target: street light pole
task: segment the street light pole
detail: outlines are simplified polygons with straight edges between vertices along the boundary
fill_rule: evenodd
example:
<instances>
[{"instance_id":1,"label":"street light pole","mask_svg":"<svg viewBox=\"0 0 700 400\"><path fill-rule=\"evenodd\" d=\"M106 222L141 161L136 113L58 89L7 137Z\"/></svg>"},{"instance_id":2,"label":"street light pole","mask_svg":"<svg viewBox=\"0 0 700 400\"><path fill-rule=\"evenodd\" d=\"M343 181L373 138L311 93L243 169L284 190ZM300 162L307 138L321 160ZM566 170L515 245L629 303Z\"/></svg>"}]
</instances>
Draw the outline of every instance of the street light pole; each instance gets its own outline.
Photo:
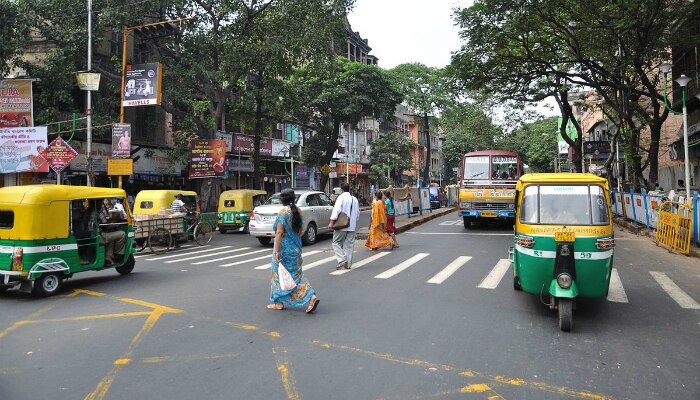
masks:
<instances>
[{"instance_id":1,"label":"street light pole","mask_svg":"<svg viewBox=\"0 0 700 400\"><path fill-rule=\"evenodd\" d=\"M92 91L88 90L87 93L87 116L86 120L87 126L86 132L87 138L86 158L87 164L86 168L87 176L87 186L93 186L94 182L92 182L92 158L91 154L92 140L92 120L91 97ZM87 0L88 24L87 62L87 72L91 71L92 57L92 0ZM58 174L60 183L60 171Z\"/></svg>"},{"instance_id":2,"label":"street light pole","mask_svg":"<svg viewBox=\"0 0 700 400\"><path fill-rule=\"evenodd\" d=\"M686 202L690 203L691 199L690 194L690 179L689 158L688 135L687 107L686 104L686 87L692 79L681 73L681 76L674 80L681 86L682 98L682 108L684 137L684 169L686 198ZM673 66L672 64L665 62L659 66L664 75L664 104L669 110L675 114L679 114L670 107L667 100L667 83L666 79L668 72L670 72Z\"/></svg>"}]
</instances>

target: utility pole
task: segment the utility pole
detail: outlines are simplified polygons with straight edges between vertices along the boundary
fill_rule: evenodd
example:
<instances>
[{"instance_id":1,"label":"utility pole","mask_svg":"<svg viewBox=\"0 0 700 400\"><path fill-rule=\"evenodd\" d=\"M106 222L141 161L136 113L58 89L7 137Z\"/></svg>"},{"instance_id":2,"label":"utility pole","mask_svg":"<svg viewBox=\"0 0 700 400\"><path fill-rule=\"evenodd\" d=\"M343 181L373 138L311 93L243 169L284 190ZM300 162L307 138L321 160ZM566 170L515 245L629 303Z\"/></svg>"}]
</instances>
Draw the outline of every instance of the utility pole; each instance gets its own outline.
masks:
<instances>
[{"instance_id":1,"label":"utility pole","mask_svg":"<svg viewBox=\"0 0 700 400\"><path fill-rule=\"evenodd\" d=\"M86 154L87 166L86 170L87 174L87 186L93 186L94 182L92 180L92 158L91 154L92 140L92 120L91 97L92 91L88 90L87 93L87 121L87 145ZM88 24L87 64L87 71L91 72L92 56L92 0L87 0Z\"/></svg>"}]
</instances>

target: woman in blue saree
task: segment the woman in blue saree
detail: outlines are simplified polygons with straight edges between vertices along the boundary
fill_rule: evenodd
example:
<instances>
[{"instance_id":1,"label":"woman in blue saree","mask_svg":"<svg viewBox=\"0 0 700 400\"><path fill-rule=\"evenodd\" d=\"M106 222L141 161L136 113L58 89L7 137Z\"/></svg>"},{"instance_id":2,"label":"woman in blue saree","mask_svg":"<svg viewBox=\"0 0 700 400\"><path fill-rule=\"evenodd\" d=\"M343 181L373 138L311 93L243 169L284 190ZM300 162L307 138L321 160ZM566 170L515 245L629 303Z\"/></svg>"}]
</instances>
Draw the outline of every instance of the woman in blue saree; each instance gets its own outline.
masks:
<instances>
[{"instance_id":1,"label":"woman in blue saree","mask_svg":"<svg viewBox=\"0 0 700 400\"><path fill-rule=\"evenodd\" d=\"M295 195L292 189L285 189L280 194L280 201L285 207L279 212L274 225L275 232L274 247L271 269L271 294L270 299L271 303L267 305L267 309L283 310L285 306L302 307L306 306L306 312L311 313L315 311L318 305L319 301L302 270L302 245L301 241L302 229L302 220L300 212L295 203ZM282 290L280 283L279 268L286 268L297 286L290 290Z\"/></svg>"}]
</instances>

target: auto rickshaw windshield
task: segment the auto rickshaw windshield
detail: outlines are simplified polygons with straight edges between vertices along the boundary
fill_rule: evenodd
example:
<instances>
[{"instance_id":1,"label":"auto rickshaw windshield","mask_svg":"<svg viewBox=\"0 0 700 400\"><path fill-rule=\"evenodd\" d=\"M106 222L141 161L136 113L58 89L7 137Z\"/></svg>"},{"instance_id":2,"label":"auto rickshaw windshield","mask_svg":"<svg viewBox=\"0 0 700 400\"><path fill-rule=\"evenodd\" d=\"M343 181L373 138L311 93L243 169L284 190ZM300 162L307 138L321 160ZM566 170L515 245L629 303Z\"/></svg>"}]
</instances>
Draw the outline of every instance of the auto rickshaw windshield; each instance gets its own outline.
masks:
<instances>
[{"instance_id":1,"label":"auto rickshaw windshield","mask_svg":"<svg viewBox=\"0 0 700 400\"><path fill-rule=\"evenodd\" d=\"M609 214L604 189L597 185L530 185L525 188L521 202L520 221L524 223L533 224L566 225L609 225Z\"/></svg>"}]
</instances>

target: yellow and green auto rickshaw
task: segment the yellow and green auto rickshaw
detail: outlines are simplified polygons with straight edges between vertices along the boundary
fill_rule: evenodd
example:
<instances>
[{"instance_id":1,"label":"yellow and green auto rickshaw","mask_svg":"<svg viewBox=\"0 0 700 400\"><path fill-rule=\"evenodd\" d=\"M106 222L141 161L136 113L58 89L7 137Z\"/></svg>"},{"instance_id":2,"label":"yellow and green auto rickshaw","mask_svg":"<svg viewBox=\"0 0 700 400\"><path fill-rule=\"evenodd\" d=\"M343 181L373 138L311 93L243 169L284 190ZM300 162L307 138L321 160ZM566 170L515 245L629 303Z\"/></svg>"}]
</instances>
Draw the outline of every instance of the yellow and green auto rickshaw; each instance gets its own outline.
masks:
<instances>
[{"instance_id":1,"label":"yellow and green auto rickshaw","mask_svg":"<svg viewBox=\"0 0 700 400\"><path fill-rule=\"evenodd\" d=\"M182 200L189 211L199 211L199 199L197 193L193 191L177 190L141 190L135 197L133 215L149 214L151 215L158 214L161 210L170 208L171 204L175 199L177 194L182 194Z\"/></svg>"},{"instance_id":2,"label":"yellow and green auto rickshaw","mask_svg":"<svg viewBox=\"0 0 700 400\"><path fill-rule=\"evenodd\" d=\"M120 189L93 187L54 185L7 186L0 189L0 292L19 286L20 290L29 291L38 296L49 296L59 292L65 279L78 272L114 268L122 275L130 273L134 269L133 231L130 211L125 201L126 193ZM119 207L115 203L125 203Z\"/></svg>"},{"instance_id":3,"label":"yellow and green auto rickshaw","mask_svg":"<svg viewBox=\"0 0 700 400\"><path fill-rule=\"evenodd\" d=\"M576 298L601 298L607 296L613 262L614 234L607 180L591 174L557 173L524 174L516 185L516 204L514 246L511 250L511 260L514 288L538 296L552 309L557 309L560 329L567 332L571 329L573 304Z\"/></svg>"},{"instance_id":4,"label":"yellow and green auto rickshaw","mask_svg":"<svg viewBox=\"0 0 700 400\"><path fill-rule=\"evenodd\" d=\"M267 197L267 192L260 190L241 189L239 190L230 190L222 192L219 198L218 207L218 227L220 233L225 233L229 230L243 230L246 234L248 231L248 224L250 214L256 206L261 205Z\"/></svg>"}]
</instances>

